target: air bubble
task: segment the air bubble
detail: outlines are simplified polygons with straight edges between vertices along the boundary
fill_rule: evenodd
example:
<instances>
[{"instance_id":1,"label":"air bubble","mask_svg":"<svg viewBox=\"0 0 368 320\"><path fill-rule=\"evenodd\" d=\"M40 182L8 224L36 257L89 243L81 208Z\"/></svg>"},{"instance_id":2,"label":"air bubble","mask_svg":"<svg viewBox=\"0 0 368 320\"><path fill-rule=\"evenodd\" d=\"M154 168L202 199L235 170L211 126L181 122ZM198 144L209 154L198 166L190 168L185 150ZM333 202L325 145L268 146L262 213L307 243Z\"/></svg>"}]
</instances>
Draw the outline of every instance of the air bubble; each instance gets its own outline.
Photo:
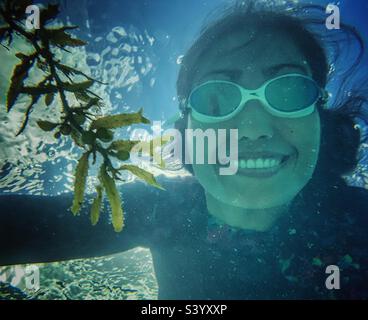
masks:
<instances>
[{"instance_id":1,"label":"air bubble","mask_svg":"<svg viewBox=\"0 0 368 320\"><path fill-rule=\"evenodd\" d=\"M185 55L179 55L177 58L176 62L178 65L182 64L182 63L184 56Z\"/></svg>"}]
</instances>

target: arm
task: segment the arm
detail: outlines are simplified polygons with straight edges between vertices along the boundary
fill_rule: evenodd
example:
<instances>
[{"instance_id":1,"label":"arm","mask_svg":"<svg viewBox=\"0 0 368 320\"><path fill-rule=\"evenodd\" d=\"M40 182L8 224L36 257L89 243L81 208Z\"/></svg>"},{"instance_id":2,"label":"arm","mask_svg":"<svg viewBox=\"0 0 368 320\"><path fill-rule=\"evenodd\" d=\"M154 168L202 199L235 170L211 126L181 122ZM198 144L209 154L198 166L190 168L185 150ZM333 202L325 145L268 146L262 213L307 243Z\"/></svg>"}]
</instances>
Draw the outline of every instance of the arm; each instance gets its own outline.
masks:
<instances>
[{"instance_id":1,"label":"arm","mask_svg":"<svg viewBox=\"0 0 368 320\"><path fill-rule=\"evenodd\" d=\"M107 209L109 207L105 200L99 223L93 227L89 221L90 201L84 206L79 216L74 217L70 211L73 195L70 193L53 197L25 195L12 195L0 196L0 265L40 262L47 262L106 255L128 250L137 246L148 246L150 239L150 225L151 221L150 217L153 205L162 191L147 186L140 182L134 182L123 186L121 193L124 204L125 218L126 225L121 233L115 233L108 221L110 215Z\"/></svg>"}]
</instances>

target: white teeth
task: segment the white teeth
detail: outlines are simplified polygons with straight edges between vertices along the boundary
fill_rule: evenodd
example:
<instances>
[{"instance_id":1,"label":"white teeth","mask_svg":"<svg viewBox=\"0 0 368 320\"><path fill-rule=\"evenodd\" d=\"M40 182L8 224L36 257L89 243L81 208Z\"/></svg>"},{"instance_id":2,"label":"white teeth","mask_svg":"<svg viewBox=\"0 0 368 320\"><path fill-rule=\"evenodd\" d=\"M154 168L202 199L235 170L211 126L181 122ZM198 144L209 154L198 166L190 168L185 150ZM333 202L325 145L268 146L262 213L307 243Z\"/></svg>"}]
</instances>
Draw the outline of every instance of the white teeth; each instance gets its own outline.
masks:
<instances>
[{"instance_id":1,"label":"white teeth","mask_svg":"<svg viewBox=\"0 0 368 320\"><path fill-rule=\"evenodd\" d=\"M264 161L261 159L257 159L256 162L256 168L262 168L265 161Z\"/></svg>"},{"instance_id":2,"label":"white teeth","mask_svg":"<svg viewBox=\"0 0 368 320\"><path fill-rule=\"evenodd\" d=\"M244 167L248 168L252 168L250 169L256 168L256 161L252 159L247 160L244 162L246 162L246 166Z\"/></svg>"},{"instance_id":3,"label":"white teeth","mask_svg":"<svg viewBox=\"0 0 368 320\"><path fill-rule=\"evenodd\" d=\"M277 166L281 163L281 158L280 160L272 159L262 159L258 158L260 159L247 159L249 160L241 159L238 163L238 164L243 170L244 168L251 169L256 169L269 168Z\"/></svg>"},{"instance_id":4,"label":"white teeth","mask_svg":"<svg viewBox=\"0 0 368 320\"><path fill-rule=\"evenodd\" d=\"M240 166L242 169L246 168L246 161L245 160L241 160L240 162Z\"/></svg>"}]
</instances>

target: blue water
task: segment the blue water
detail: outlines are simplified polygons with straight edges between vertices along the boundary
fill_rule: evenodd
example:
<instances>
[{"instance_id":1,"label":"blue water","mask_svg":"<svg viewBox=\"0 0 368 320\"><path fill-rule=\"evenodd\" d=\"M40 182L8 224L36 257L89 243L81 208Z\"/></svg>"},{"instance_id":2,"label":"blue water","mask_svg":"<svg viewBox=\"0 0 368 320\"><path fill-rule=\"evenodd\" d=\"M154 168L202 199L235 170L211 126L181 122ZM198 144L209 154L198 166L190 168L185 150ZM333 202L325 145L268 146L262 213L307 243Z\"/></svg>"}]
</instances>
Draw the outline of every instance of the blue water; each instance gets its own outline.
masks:
<instances>
[{"instance_id":1,"label":"blue water","mask_svg":"<svg viewBox=\"0 0 368 320\"><path fill-rule=\"evenodd\" d=\"M95 77L104 76L112 83L107 91L114 112L131 111L144 107L144 115L153 120L165 120L175 115L179 109L176 97L176 80L180 65L180 59L192 43L209 13L218 8L233 2L222 0L156 0L152 1L142 0L103 0L87 0L81 1L63 0L60 17L64 22L68 21L81 27L75 34L89 42L85 49L89 54L87 63ZM46 265L42 276L46 284L42 292L34 296L38 298L65 299L71 298L82 299L87 297L85 292L77 289L84 275L91 274L87 280L88 284L87 288L95 290L95 295L89 295L88 298L116 298L148 299L157 297L157 285L152 268L150 252L139 249L138 251L108 258L50 265ZM44 162L29 160L32 165L30 177L40 177L40 188L47 194L52 195L71 190L70 176L66 175L66 166L72 162L61 153L68 150L68 155L76 156L76 151L70 143L66 142L61 145L47 144L38 147L50 157ZM124 42L131 46L137 46L137 51L130 54L134 59L132 65L140 79L131 86L118 84L119 76L108 72L114 67L110 63L114 58L113 49L119 47ZM355 27L363 37L364 41L368 44L368 3L364 0L343 0L338 2L342 21ZM137 34L138 40L133 37L123 40L117 36L117 42L109 41L108 37L116 27L122 28L130 35ZM117 287L126 287L132 289L132 293L127 294L115 291L103 278L109 276L113 277ZM35 193L26 178L19 186L19 193ZM368 182L360 176L351 178L350 183L367 188ZM101 54L109 45L111 50L104 56L103 64L93 59L93 54ZM0 177L4 178L16 167L13 163L2 168ZM368 158L366 150L362 154L361 167L368 170ZM0 187L0 193L9 193L16 184L12 183ZM331 93L335 96L339 87L337 83L332 83L329 88ZM331 1L311 1L315 4L326 6ZM93 275L97 265L101 267L99 277ZM365 73L368 68L363 68L357 72L357 78ZM365 54L362 66L368 67L368 58ZM346 59L335 69L344 68L344 63L350 60ZM116 279L123 276L124 271L126 276L121 281ZM126 265L124 270L119 270L120 265ZM103 68L107 73L99 73ZM50 160L55 154L55 161ZM66 289L64 283L69 283ZM150 39L155 39L151 44Z\"/></svg>"}]
</instances>

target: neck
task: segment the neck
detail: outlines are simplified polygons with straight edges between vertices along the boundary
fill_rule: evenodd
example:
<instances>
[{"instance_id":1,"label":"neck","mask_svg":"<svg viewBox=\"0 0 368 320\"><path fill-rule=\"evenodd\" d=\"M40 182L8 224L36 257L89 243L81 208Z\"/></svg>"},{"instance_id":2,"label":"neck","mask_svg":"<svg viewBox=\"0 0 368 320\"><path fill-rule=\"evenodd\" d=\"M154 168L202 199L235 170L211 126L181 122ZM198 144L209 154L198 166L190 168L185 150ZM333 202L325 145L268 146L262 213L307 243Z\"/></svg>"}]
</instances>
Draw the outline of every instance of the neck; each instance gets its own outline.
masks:
<instances>
[{"instance_id":1,"label":"neck","mask_svg":"<svg viewBox=\"0 0 368 320\"><path fill-rule=\"evenodd\" d=\"M285 204L277 207L257 209L251 209L233 206L226 203L222 202L206 192L206 202L209 213L233 227L250 230L261 231L266 231L271 228L279 217L287 212L290 203Z\"/></svg>"}]
</instances>

